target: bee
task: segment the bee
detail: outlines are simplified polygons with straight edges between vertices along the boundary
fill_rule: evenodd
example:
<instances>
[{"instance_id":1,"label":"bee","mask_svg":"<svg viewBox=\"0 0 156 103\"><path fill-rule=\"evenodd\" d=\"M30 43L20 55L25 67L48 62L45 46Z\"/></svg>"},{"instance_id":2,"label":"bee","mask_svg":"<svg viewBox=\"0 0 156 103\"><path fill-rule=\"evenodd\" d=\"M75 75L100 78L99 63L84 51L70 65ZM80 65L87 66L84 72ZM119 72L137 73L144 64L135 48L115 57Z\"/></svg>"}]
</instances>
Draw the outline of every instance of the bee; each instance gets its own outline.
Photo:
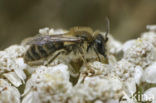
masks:
<instances>
[{"instance_id":1,"label":"bee","mask_svg":"<svg viewBox=\"0 0 156 103\"><path fill-rule=\"evenodd\" d=\"M80 54L84 62L86 62L85 54L89 52L91 50L95 51L100 61L100 59L98 55L101 55L106 58L106 44L108 40L108 36L107 38L108 32L109 30L107 29L105 36L104 36L98 31L94 31L89 27L74 27L70 29L69 32L63 34L57 35L44 35L36 37L35 37L30 41L26 43L29 45L30 45L30 47L26 52L24 55L24 62L30 65L40 65L42 64L47 65L50 63L61 54L66 55L70 54L72 51L75 55L76 57L77 53ZM109 21L108 24L109 26ZM108 26L106 27L108 28Z\"/></svg>"}]
</instances>

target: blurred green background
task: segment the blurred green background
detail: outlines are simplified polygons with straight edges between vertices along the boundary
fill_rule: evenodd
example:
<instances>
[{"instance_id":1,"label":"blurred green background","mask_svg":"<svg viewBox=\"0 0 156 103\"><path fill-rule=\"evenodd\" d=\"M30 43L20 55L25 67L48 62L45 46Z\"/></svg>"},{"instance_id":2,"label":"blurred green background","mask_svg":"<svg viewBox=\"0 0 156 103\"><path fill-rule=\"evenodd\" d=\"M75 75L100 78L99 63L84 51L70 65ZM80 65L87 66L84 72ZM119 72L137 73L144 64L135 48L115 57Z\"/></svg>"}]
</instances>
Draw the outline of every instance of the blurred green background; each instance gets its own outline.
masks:
<instances>
[{"instance_id":1,"label":"blurred green background","mask_svg":"<svg viewBox=\"0 0 156 103\"><path fill-rule=\"evenodd\" d=\"M106 26L105 17L109 16L111 26L110 27L110 33L112 33L115 38L123 42L129 39L137 38L142 32L146 31L146 25L151 24L156 24L156 0L0 0L0 49L3 49L8 46L12 44L19 43L26 37L33 36L38 33L39 28L49 27L52 28L61 28L68 29L73 26L89 26L94 29L98 29L104 32Z\"/></svg>"}]
</instances>

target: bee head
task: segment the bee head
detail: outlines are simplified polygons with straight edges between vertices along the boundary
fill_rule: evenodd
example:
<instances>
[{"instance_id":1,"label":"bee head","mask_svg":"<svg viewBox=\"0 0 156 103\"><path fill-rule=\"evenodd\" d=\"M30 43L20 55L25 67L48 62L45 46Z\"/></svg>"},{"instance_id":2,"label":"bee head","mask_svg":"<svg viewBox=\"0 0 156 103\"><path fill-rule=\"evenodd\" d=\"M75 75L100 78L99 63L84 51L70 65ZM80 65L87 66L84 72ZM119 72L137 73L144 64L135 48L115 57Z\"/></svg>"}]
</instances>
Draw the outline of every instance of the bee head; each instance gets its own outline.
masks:
<instances>
[{"instance_id":1,"label":"bee head","mask_svg":"<svg viewBox=\"0 0 156 103\"><path fill-rule=\"evenodd\" d=\"M108 37L105 38L101 35L103 34L97 34L95 37L94 41L93 45L94 43L94 49L99 53L105 57L106 57L106 53L105 55L106 51L106 42L108 41Z\"/></svg>"},{"instance_id":2,"label":"bee head","mask_svg":"<svg viewBox=\"0 0 156 103\"><path fill-rule=\"evenodd\" d=\"M89 45L87 49L88 52L89 50L89 49L93 47L95 51L96 52L104 56L105 58L106 56L106 44L108 40L109 27L110 25L109 20L110 19L106 18L107 23L106 28L106 32L104 37L99 31L95 31L93 35L94 40L93 38L93 40Z\"/></svg>"}]
</instances>

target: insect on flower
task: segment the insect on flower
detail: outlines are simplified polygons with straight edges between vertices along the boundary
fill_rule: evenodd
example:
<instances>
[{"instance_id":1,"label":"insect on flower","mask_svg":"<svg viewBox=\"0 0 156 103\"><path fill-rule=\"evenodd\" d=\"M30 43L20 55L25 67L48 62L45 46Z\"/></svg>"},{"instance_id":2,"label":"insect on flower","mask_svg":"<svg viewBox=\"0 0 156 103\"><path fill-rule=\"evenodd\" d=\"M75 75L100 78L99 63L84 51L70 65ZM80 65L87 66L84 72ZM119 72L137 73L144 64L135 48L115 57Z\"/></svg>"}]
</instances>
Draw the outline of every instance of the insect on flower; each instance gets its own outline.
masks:
<instances>
[{"instance_id":1,"label":"insect on flower","mask_svg":"<svg viewBox=\"0 0 156 103\"><path fill-rule=\"evenodd\" d=\"M108 40L107 34L108 35L109 20L107 20L107 30L105 36L105 37L98 31L93 31L91 28L87 27L74 27L69 30L69 32L63 34L57 35L44 35L35 37L30 41L27 42L28 45L31 45L29 49L26 52L24 56L24 59L27 64L32 65L39 65L43 64L47 65L50 63L61 54L67 55L71 53L72 52L74 52L75 56L78 54L80 54L81 55L84 62L86 61L84 54L87 53L88 53L89 50L94 50L97 55L99 59L99 54L105 57L106 59L106 44ZM45 61L46 59L46 63Z\"/></svg>"}]
</instances>

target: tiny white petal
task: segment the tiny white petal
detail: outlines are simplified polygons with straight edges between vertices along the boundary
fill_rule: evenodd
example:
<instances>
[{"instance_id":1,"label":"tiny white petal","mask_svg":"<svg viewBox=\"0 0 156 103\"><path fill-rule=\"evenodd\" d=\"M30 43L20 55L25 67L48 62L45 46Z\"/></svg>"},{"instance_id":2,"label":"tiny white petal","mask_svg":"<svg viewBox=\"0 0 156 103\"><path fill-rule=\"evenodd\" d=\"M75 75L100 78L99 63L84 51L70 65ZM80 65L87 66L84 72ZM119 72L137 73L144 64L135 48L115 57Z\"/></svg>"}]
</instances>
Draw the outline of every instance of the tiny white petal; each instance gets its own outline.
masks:
<instances>
[{"instance_id":1,"label":"tiny white petal","mask_svg":"<svg viewBox=\"0 0 156 103\"><path fill-rule=\"evenodd\" d=\"M39 29L39 33L43 35L48 35L49 31L49 28L48 27L44 27L46 28Z\"/></svg>"},{"instance_id":2,"label":"tiny white petal","mask_svg":"<svg viewBox=\"0 0 156 103\"><path fill-rule=\"evenodd\" d=\"M14 86L19 87L22 83L20 79L16 74L15 72L11 72L3 74Z\"/></svg>"},{"instance_id":3,"label":"tiny white petal","mask_svg":"<svg viewBox=\"0 0 156 103\"><path fill-rule=\"evenodd\" d=\"M54 32L54 34L59 34L57 35L67 33L67 31L60 29L56 29Z\"/></svg>"},{"instance_id":4,"label":"tiny white petal","mask_svg":"<svg viewBox=\"0 0 156 103\"><path fill-rule=\"evenodd\" d=\"M23 70L24 69L28 66L24 63L24 62L23 58L18 58L16 61L16 68L14 69L16 74L17 74L20 79L23 80L23 83L25 78L26 80L26 76Z\"/></svg>"},{"instance_id":5,"label":"tiny white petal","mask_svg":"<svg viewBox=\"0 0 156 103\"><path fill-rule=\"evenodd\" d=\"M54 29L52 27L49 31L49 35L53 35L54 33Z\"/></svg>"},{"instance_id":6,"label":"tiny white petal","mask_svg":"<svg viewBox=\"0 0 156 103\"><path fill-rule=\"evenodd\" d=\"M134 76L135 82L139 85L142 77L143 75L143 69L139 66L138 65L135 69Z\"/></svg>"}]
</instances>

